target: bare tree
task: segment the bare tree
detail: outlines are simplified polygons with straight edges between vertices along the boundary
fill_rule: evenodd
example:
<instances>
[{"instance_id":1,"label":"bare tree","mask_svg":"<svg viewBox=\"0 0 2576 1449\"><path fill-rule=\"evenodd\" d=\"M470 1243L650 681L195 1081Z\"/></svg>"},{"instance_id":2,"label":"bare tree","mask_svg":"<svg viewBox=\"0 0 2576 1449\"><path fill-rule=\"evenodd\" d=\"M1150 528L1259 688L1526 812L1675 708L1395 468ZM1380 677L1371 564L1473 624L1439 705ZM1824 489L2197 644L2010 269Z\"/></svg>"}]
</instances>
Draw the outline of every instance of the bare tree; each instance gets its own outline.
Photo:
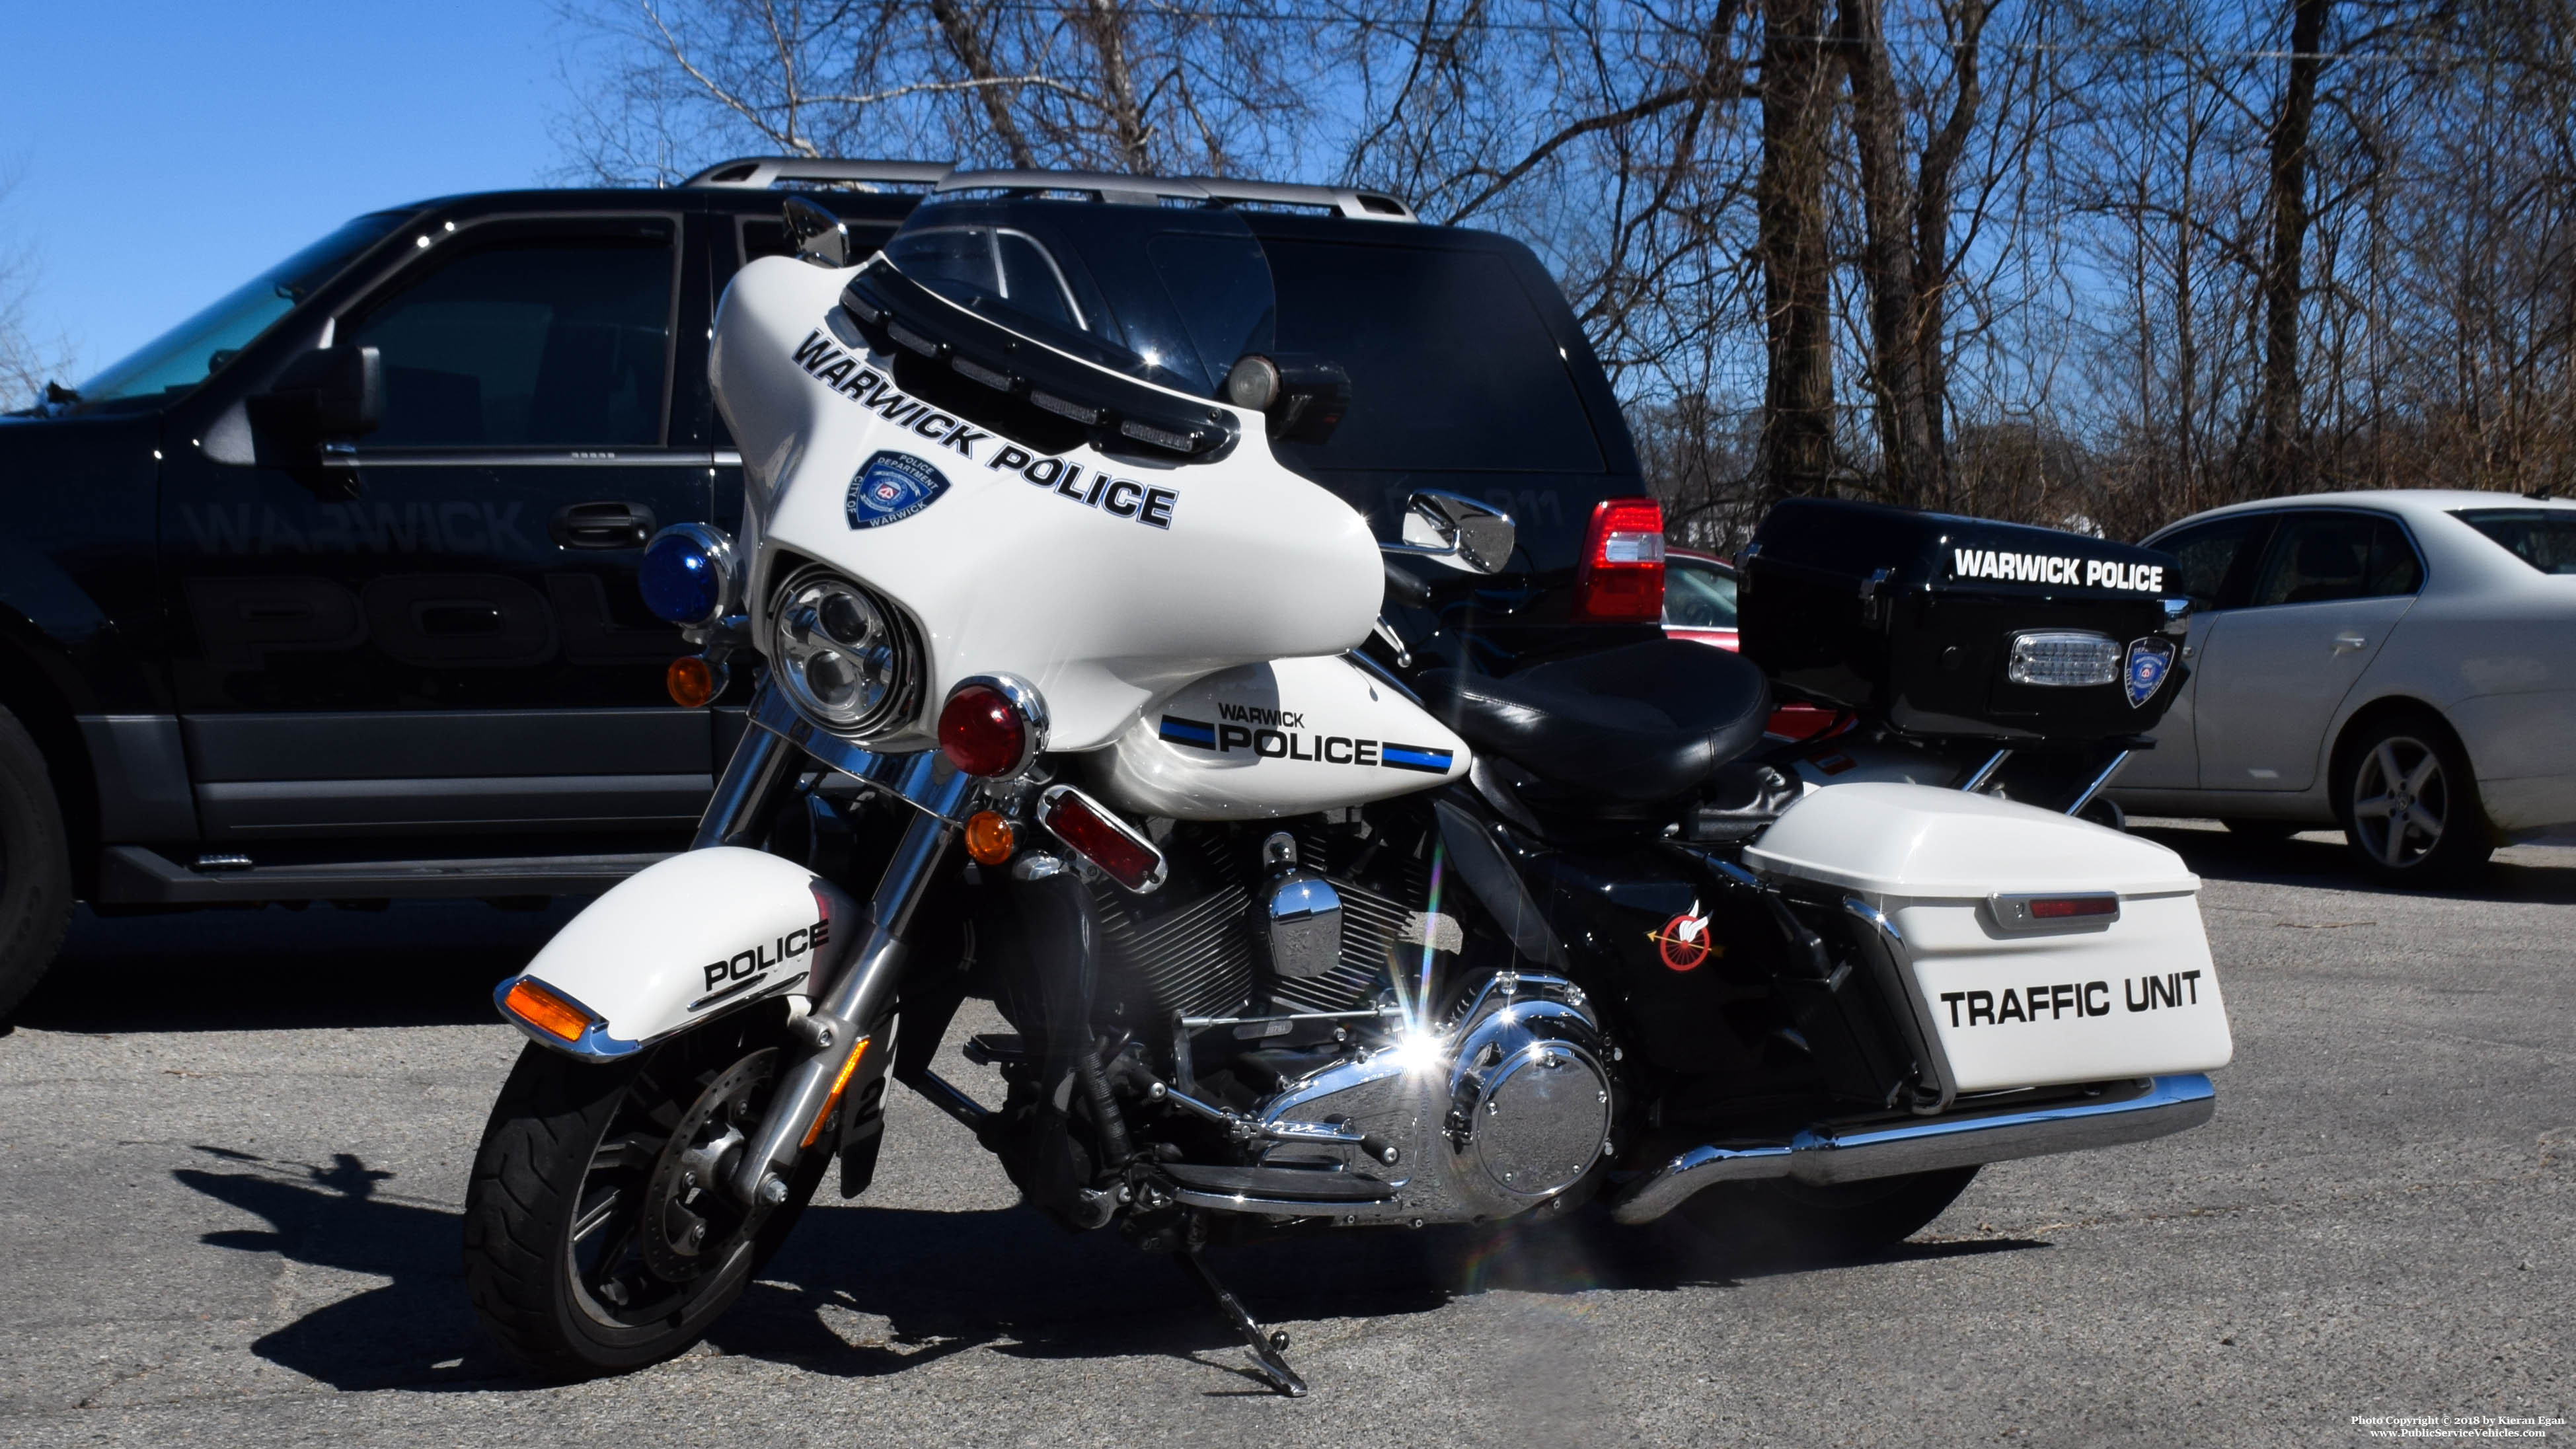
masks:
<instances>
[{"instance_id":1,"label":"bare tree","mask_svg":"<svg viewBox=\"0 0 2576 1449\"><path fill-rule=\"evenodd\" d=\"M1765 491L1773 498L1826 491L1834 454L1833 329L1825 189L1833 98L1823 0L1764 0L1760 95L1763 121L1761 173L1756 195L1768 364L1764 420Z\"/></svg>"},{"instance_id":2,"label":"bare tree","mask_svg":"<svg viewBox=\"0 0 2576 1449\"><path fill-rule=\"evenodd\" d=\"M1916 290L1915 185L1903 156L1904 117L1882 16L1883 0L1842 0L1840 26L1848 74L1864 236L1859 269L1869 303L1870 360L1865 374L1874 396L1885 495L1892 501L1913 506L1938 495L1940 466L1934 449L1922 363L1922 314Z\"/></svg>"},{"instance_id":3,"label":"bare tree","mask_svg":"<svg viewBox=\"0 0 2576 1449\"><path fill-rule=\"evenodd\" d=\"M923 8L879 0L574 0L573 18L615 44L606 79L569 117L566 140L585 173L603 180L670 182L688 166L749 149L796 155L929 155L976 164L1191 173L1278 162L1314 104L1263 5L1213 14L1128 0L1076 0L1055 6L1008 0L932 0Z\"/></svg>"},{"instance_id":4,"label":"bare tree","mask_svg":"<svg viewBox=\"0 0 2576 1449\"><path fill-rule=\"evenodd\" d=\"M0 412L33 407L41 398L46 382L57 380L71 361L68 340L42 341L32 332L28 314L37 279L36 260L12 227L0 225ZM0 222L5 220L10 199L19 181L15 171L0 173Z\"/></svg>"},{"instance_id":5,"label":"bare tree","mask_svg":"<svg viewBox=\"0 0 2576 1449\"><path fill-rule=\"evenodd\" d=\"M933 156L986 165L1259 175L1379 186L1409 198L1428 220L1509 231L1551 267L1612 377L1676 536L1724 547L1782 495L1839 492L2134 534L2213 502L2318 483L2576 487L2576 0L2295 0L2284 6L2175 6L2156 0L1248 0L1197 8L1124 0L566 0L613 42L606 80L579 95L566 137L586 176L666 182L730 153Z\"/></svg>"},{"instance_id":6,"label":"bare tree","mask_svg":"<svg viewBox=\"0 0 2576 1449\"><path fill-rule=\"evenodd\" d=\"M2260 451L2254 480L2265 493L2293 492L2306 478L2301 437L2299 357L2303 257L2311 215L2308 191L2310 138L2318 81L2326 61L2320 53L2332 0L2295 0L2286 77L2270 136L2267 206L2270 216L2270 245L2262 276L2264 327L2263 377L2259 402Z\"/></svg>"}]
</instances>

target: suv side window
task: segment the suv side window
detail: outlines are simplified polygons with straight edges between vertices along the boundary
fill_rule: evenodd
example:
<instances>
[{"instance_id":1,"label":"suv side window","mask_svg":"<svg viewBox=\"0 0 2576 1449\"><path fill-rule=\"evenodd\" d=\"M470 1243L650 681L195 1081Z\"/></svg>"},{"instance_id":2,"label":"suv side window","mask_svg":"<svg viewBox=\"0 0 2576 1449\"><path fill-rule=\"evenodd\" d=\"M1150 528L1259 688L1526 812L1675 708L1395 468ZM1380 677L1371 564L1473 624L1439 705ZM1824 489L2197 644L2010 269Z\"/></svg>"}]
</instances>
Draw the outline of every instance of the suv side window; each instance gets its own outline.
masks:
<instances>
[{"instance_id":1,"label":"suv side window","mask_svg":"<svg viewBox=\"0 0 2576 1449\"><path fill-rule=\"evenodd\" d=\"M2408 540L2392 520L2372 515L2316 512L2289 515L2272 545L2252 601L2260 606L2413 594L2421 586L2422 568Z\"/></svg>"},{"instance_id":2,"label":"suv side window","mask_svg":"<svg viewBox=\"0 0 2576 1449\"><path fill-rule=\"evenodd\" d=\"M2249 543L2259 541L2272 522L2267 514L2233 515L2189 528L2153 542L2150 546L2175 555L2180 567L2168 586L2191 597L2196 608L2204 611L2233 605L2226 587Z\"/></svg>"},{"instance_id":3,"label":"suv side window","mask_svg":"<svg viewBox=\"0 0 2576 1449\"><path fill-rule=\"evenodd\" d=\"M373 307L344 337L381 349L386 417L367 447L604 447L654 445L663 440L675 273L672 228L658 225L641 234L532 236L477 246L462 241L459 252Z\"/></svg>"}]
</instances>

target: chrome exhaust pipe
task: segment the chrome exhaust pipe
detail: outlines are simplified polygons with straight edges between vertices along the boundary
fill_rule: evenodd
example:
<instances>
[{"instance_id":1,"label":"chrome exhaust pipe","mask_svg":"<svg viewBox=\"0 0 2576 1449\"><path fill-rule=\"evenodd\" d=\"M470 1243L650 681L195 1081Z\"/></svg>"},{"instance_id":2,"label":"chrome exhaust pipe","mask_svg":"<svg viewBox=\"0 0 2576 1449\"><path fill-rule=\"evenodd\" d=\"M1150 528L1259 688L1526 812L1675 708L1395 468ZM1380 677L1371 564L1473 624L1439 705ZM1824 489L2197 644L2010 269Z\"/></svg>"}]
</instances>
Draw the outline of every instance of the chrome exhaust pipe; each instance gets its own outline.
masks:
<instances>
[{"instance_id":1,"label":"chrome exhaust pipe","mask_svg":"<svg viewBox=\"0 0 2576 1449\"><path fill-rule=\"evenodd\" d=\"M2178 1075L2139 1080L2126 1093L2031 1108L1959 1113L1886 1125L1804 1130L1786 1143L1694 1147L1614 1191L1611 1216L1620 1223L1635 1224L1658 1219L1701 1190L1715 1183L1784 1177L1815 1185L1827 1185L2137 1142L2182 1131L2208 1121L2214 1112L2214 1089L2206 1075Z\"/></svg>"}]
</instances>

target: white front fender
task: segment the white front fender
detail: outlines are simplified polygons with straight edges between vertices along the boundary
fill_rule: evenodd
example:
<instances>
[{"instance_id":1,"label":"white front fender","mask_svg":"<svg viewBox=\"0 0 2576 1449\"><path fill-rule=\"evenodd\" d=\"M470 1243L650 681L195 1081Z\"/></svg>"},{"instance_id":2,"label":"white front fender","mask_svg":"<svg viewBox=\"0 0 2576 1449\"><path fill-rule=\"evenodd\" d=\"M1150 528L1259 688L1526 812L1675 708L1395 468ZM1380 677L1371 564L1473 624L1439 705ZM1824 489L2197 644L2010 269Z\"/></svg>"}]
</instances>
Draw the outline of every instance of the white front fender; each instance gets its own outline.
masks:
<instances>
[{"instance_id":1,"label":"white front fender","mask_svg":"<svg viewBox=\"0 0 2576 1449\"><path fill-rule=\"evenodd\" d=\"M499 983L494 996L504 1018L543 1045L583 1058L605 1060L626 1056L662 1036L752 1002L788 992L803 992L857 932L858 910L845 894L800 864L761 852L733 846L689 851L654 864L610 889L566 925L519 974ZM574 1036L564 1034L575 1024L541 999L549 995L588 1021Z\"/></svg>"}]
</instances>

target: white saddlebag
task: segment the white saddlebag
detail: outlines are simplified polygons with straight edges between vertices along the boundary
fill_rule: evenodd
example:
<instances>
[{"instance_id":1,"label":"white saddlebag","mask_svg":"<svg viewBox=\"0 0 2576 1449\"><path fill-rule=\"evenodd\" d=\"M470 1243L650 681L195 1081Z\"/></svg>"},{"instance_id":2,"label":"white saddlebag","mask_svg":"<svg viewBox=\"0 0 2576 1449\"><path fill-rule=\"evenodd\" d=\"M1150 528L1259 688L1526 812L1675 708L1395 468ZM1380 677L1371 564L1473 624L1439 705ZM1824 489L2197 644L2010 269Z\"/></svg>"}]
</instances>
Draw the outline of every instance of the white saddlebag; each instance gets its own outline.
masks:
<instances>
[{"instance_id":1,"label":"white saddlebag","mask_svg":"<svg viewBox=\"0 0 2576 1449\"><path fill-rule=\"evenodd\" d=\"M2196 901L2199 880L2170 849L2102 826L1984 795L1907 784L1853 783L1813 791L1788 809L1743 856L1747 866L1780 880L1825 886L1878 911L1893 925L1898 972L1957 1092L2205 1072L2231 1060L2233 1042Z\"/></svg>"}]
</instances>

